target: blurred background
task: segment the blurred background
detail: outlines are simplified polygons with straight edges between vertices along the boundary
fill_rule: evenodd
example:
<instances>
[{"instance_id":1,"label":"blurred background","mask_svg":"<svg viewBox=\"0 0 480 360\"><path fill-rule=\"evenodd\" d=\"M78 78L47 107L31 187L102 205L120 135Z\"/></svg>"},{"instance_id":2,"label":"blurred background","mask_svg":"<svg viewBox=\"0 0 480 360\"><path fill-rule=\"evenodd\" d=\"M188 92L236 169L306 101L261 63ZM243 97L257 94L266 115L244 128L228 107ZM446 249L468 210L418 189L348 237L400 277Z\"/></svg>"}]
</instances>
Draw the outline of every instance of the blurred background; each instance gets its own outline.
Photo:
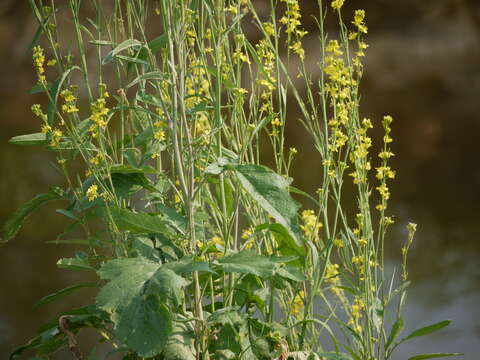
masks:
<instances>
[{"instance_id":1,"label":"blurred background","mask_svg":"<svg viewBox=\"0 0 480 360\"><path fill-rule=\"evenodd\" d=\"M479 359L480 350L480 231L479 227L480 205L480 139L480 2L476 0L347 0L344 13L349 18L356 7L365 9L369 26L367 58L362 93L362 115L378 122L385 114L393 115L394 154L393 164L397 171L397 178L392 185L391 212L395 215L396 223L389 239L389 261L393 268L399 260L400 248L405 238L405 225L409 222L419 223L414 247L410 255L410 277L412 281L406 309L406 331L445 319L452 319L454 323L442 332L401 345L394 359L402 360L418 353L435 352L464 352L467 360ZM39 97L27 93L35 81L30 54L26 52L37 28L27 1L1 0L0 5L0 138L0 224L4 222L11 212L38 193L47 191L49 186L62 184L62 179L50 163L54 158L45 150L38 148L20 148L7 144L9 137L38 131L39 123L29 111L31 104L42 101ZM95 294L86 290L35 310L31 308L39 298L83 279L85 275L58 269L55 264L58 258L72 255L75 248L44 243L55 238L64 221L64 217L54 212L55 208L47 206L30 218L15 240L0 247L0 359L6 359L11 350L34 336L39 327L63 310L82 304ZM319 175L309 157L301 156L295 162L295 186L315 190ZM290 126L288 136L289 144L301 150L310 145L310 139L301 126ZM303 20L309 33L304 47L315 46L315 22L306 16ZM316 1L299 1L306 14L311 14ZM69 354L58 359L70 359Z\"/></svg>"}]
</instances>

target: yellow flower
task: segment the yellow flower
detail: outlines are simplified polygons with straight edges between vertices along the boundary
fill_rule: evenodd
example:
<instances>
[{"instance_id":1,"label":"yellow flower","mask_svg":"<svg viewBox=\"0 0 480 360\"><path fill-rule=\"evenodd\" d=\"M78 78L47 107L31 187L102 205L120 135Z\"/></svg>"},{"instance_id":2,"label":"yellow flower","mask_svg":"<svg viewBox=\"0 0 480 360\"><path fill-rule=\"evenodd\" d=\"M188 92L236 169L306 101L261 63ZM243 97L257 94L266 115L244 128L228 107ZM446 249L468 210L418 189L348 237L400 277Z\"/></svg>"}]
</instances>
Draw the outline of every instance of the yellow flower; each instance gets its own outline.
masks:
<instances>
[{"instance_id":1,"label":"yellow flower","mask_svg":"<svg viewBox=\"0 0 480 360\"><path fill-rule=\"evenodd\" d=\"M338 239L333 240L333 245L337 247L338 248L343 248L344 246L343 242L342 240L337 238Z\"/></svg>"},{"instance_id":2,"label":"yellow flower","mask_svg":"<svg viewBox=\"0 0 480 360\"><path fill-rule=\"evenodd\" d=\"M356 10L354 15L354 19L352 23L357 27L359 33L365 33L365 35L368 31L368 29L364 22L365 16L365 11L363 10Z\"/></svg>"},{"instance_id":3,"label":"yellow flower","mask_svg":"<svg viewBox=\"0 0 480 360\"><path fill-rule=\"evenodd\" d=\"M264 29L266 34L270 36L276 35L275 34L275 28L273 24L269 22L268 23L264 23L263 26Z\"/></svg>"},{"instance_id":4,"label":"yellow flower","mask_svg":"<svg viewBox=\"0 0 480 360\"><path fill-rule=\"evenodd\" d=\"M44 50L39 46L35 46L33 49L33 55L34 67L37 73L38 81L39 84L45 85L46 83L46 78L44 74L45 72L44 66L45 62Z\"/></svg>"},{"instance_id":5,"label":"yellow flower","mask_svg":"<svg viewBox=\"0 0 480 360\"><path fill-rule=\"evenodd\" d=\"M335 10L340 10L343 5L345 0L333 0L331 4L331 7Z\"/></svg>"},{"instance_id":6,"label":"yellow flower","mask_svg":"<svg viewBox=\"0 0 480 360\"><path fill-rule=\"evenodd\" d=\"M358 241L358 243L360 246L364 246L367 245L368 242L367 239L366 239L362 237L362 239L361 237Z\"/></svg>"},{"instance_id":7,"label":"yellow flower","mask_svg":"<svg viewBox=\"0 0 480 360\"><path fill-rule=\"evenodd\" d=\"M245 240L251 239L250 238L254 233L254 227L252 226L245 230L244 230L241 237Z\"/></svg>"},{"instance_id":8,"label":"yellow flower","mask_svg":"<svg viewBox=\"0 0 480 360\"><path fill-rule=\"evenodd\" d=\"M207 245L210 246L214 245L225 246L223 239L218 236L214 236L208 241Z\"/></svg>"},{"instance_id":9,"label":"yellow flower","mask_svg":"<svg viewBox=\"0 0 480 360\"><path fill-rule=\"evenodd\" d=\"M236 14L238 13L238 9L235 6L231 5L228 7L224 9L226 10L224 11L229 12L235 15Z\"/></svg>"},{"instance_id":10,"label":"yellow flower","mask_svg":"<svg viewBox=\"0 0 480 360\"><path fill-rule=\"evenodd\" d=\"M271 121L271 124L274 126L281 126L282 124L282 123L279 119L278 117L276 118L275 119Z\"/></svg>"},{"instance_id":11,"label":"yellow flower","mask_svg":"<svg viewBox=\"0 0 480 360\"><path fill-rule=\"evenodd\" d=\"M300 58L302 61L305 57L305 52L303 48L302 47L301 41L296 41L293 45L289 46L289 49L293 50Z\"/></svg>"},{"instance_id":12,"label":"yellow flower","mask_svg":"<svg viewBox=\"0 0 480 360\"><path fill-rule=\"evenodd\" d=\"M294 298L292 302L292 311L291 309L292 314L295 318L300 319L304 308L304 300L305 294L303 290L300 290Z\"/></svg>"},{"instance_id":13,"label":"yellow flower","mask_svg":"<svg viewBox=\"0 0 480 360\"><path fill-rule=\"evenodd\" d=\"M53 147L55 147L59 146L62 135L63 137L63 132L59 129L54 129L51 135L51 141L50 145Z\"/></svg>"},{"instance_id":14,"label":"yellow flower","mask_svg":"<svg viewBox=\"0 0 480 360\"><path fill-rule=\"evenodd\" d=\"M317 218L313 210L304 210L301 215L303 225L300 226L304 233L306 237L312 240L317 241L320 239L318 234L319 230L324 226Z\"/></svg>"},{"instance_id":15,"label":"yellow flower","mask_svg":"<svg viewBox=\"0 0 480 360\"><path fill-rule=\"evenodd\" d=\"M154 138L159 141L161 141L165 140L165 131L161 130L156 130L154 134Z\"/></svg>"},{"instance_id":16,"label":"yellow flower","mask_svg":"<svg viewBox=\"0 0 480 360\"><path fill-rule=\"evenodd\" d=\"M96 185L91 185L88 189L86 193L88 200L91 201L95 200L99 195L98 194L98 186Z\"/></svg>"},{"instance_id":17,"label":"yellow flower","mask_svg":"<svg viewBox=\"0 0 480 360\"><path fill-rule=\"evenodd\" d=\"M76 106L76 98L71 90L65 89L60 94L60 96L64 99L65 103L62 107L62 111L65 113L74 113L79 111L79 110Z\"/></svg>"},{"instance_id":18,"label":"yellow flower","mask_svg":"<svg viewBox=\"0 0 480 360\"><path fill-rule=\"evenodd\" d=\"M233 60L237 63L242 62L244 62L248 64L252 64L251 63L246 54L242 52L238 47L233 54L232 56Z\"/></svg>"},{"instance_id":19,"label":"yellow flower","mask_svg":"<svg viewBox=\"0 0 480 360\"><path fill-rule=\"evenodd\" d=\"M99 165L101 160L103 159L103 156L99 153L88 161L90 162L90 163L94 165Z\"/></svg>"},{"instance_id":20,"label":"yellow flower","mask_svg":"<svg viewBox=\"0 0 480 360\"><path fill-rule=\"evenodd\" d=\"M52 59L47 62L47 66L55 66L57 62L56 59Z\"/></svg>"}]
</instances>

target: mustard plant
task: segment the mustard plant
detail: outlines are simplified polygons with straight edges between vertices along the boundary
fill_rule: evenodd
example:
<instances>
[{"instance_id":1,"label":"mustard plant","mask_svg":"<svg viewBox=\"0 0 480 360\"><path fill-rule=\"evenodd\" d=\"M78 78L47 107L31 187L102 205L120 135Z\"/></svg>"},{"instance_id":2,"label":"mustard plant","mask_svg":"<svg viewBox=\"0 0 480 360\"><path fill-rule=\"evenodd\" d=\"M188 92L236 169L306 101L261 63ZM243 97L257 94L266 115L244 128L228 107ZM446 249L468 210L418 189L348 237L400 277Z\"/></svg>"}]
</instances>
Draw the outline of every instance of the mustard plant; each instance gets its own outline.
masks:
<instances>
[{"instance_id":1,"label":"mustard plant","mask_svg":"<svg viewBox=\"0 0 480 360\"><path fill-rule=\"evenodd\" d=\"M14 137L10 143L22 146L41 146L54 153L65 183L35 197L14 213L3 229L4 242L14 237L26 217L46 202L55 201L63 205L58 211L72 222L56 239L57 244L76 244L84 249L58 261L59 268L96 273L98 282L75 284L39 300L39 306L90 286L100 288L94 304L62 313L34 339L11 354L13 360L32 350L39 359L46 359L65 346L79 360L92 349L80 349L76 339L83 328L92 328L122 359L283 359L313 359L388 360L398 345L413 338L426 335L449 325L445 320L402 336L403 310L408 285L407 258L417 225L409 223L400 274L387 275L384 256L387 232L394 221L389 212L390 184L396 173L391 167L392 117L387 115L378 121L384 132L380 153L372 153L371 130L377 122L361 117L359 85L362 77L367 31L365 10L343 11L343 0L317 1L318 42L314 48L303 47L307 36L298 0L269 0L266 7L250 0L144 0L80 1L29 0L39 27L32 44L33 64L38 81L31 92L44 94L47 108L35 103L31 112L40 119L39 133ZM293 122L302 122L317 154L310 165L322 170L317 192L311 194L292 186L292 163L305 149L286 148L286 128ZM347 206L345 187L354 188L357 208L352 212ZM326 17L337 19L338 32L326 34ZM319 67L319 77L314 79L305 59L312 58ZM425 354L410 358L418 360L459 354ZM290 116L296 106L300 119ZM98 359L93 351L88 359ZM310 206L301 209L299 201Z\"/></svg>"}]
</instances>

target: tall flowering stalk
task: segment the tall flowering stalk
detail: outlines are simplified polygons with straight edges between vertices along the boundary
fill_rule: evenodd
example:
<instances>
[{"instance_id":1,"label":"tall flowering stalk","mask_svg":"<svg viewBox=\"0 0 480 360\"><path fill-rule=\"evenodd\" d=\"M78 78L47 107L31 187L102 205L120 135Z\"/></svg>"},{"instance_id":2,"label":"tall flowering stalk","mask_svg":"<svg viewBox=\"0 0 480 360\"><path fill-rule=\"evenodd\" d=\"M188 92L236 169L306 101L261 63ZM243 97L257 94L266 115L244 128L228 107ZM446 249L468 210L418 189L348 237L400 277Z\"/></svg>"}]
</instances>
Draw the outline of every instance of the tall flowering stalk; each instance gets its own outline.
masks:
<instances>
[{"instance_id":1,"label":"tall flowering stalk","mask_svg":"<svg viewBox=\"0 0 480 360\"><path fill-rule=\"evenodd\" d=\"M369 134L376 122L360 116L359 85L363 72L362 60L368 46L363 39L368 32L363 9L344 15L343 1L318 2L319 46L308 50L304 45L308 32L303 28L300 4L297 0L270 1L270 14L259 13L251 0L111 1L93 0L88 4L75 0L65 2L30 0L47 48L34 44L33 61L38 80L35 91L44 93L48 106L32 105L32 111L41 121L41 132L12 138L12 144L45 146L57 155L58 167L66 182L29 202L4 226L5 240L13 237L28 214L47 201L63 199L65 206L60 212L74 221L57 239L68 244L71 231L81 231L88 250L58 261L58 266L71 270L85 269L98 275L96 303L64 314L35 340L13 352L12 359L31 349L39 356L46 356L65 346L78 358L83 355L75 339L83 328L91 327L125 359L345 359L360 360L387 359L401 342L445 327L449 322L440 322L399 339L403 324L401 313L408 283L407 258L416 226L410 223L408 239L402 250L402 278L386 280L384 260L385 235L393 219L388 213L389 183L396 175L389 164L392 118L386 115L381 123L385 134L378 164L372 160L374 144ZM286 147L286 129L293 120L303 123L318 154L309 164L322 170L322 179L314 195L291 186L291 166L299 150ZM358 208L353 216L347 212L344 185L355 187ZM69 17L74 36L67 45L61 36L59 17ZM324 29L325 16L337 17L339 32L328 38ZM319 63L321 77L313 79L305 60L311 56ZM40 305L88 285L74 285L40 301ZM302 115L299 120L291 117L289 99L294 99ZM275 169L261 165L271 153ZM84 8L97 15L86 20L81 15ZM296 64L299 72L293 76L287 70ZM294 196L310 206L302 210ZM253 37L248 26L251 22L258 33Z\"/></svg>"}]
</instances>

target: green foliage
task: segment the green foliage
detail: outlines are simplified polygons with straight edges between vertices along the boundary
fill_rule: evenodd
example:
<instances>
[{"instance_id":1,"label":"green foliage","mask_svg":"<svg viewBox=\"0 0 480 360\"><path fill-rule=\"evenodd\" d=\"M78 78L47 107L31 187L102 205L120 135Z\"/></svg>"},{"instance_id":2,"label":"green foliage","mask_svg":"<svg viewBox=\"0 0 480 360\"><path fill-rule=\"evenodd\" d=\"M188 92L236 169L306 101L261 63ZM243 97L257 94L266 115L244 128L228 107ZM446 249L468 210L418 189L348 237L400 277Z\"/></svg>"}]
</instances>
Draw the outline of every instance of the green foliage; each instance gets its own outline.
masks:
<instances>
[{"instance_id":1,"label":"green foliage","mask_svg":"<svg viewBox=\"0 0 480 360\"><path fill-rule=\"evenodd\" d=\"M151 262L141 257L134 258L118 259L109 261L98 270L99 278L111 280L102 289L97 298L97 306L102 309L112 314L112 319L115 325L115 333L121 341L138 353L140 356L149 357L156 355L162 351L166 345L168 338L172 333L172 315L174 308L180 304L182 296L181 290L188 284L186 280L171 270L163 267L158 263Z\"/></svg>"},{"instance_id":2,"label":"green foliage","mask_svg":"<svg viewBox=\"0 0 480 360\"><path fill-rule=\"evenodd\" d=\"M39 0L29 0L40 27L31 42L37 83L30 91L45 97L46 111L38 103L31 108L41 122L41 132L13 137L9 143L24 146L43 146L54 153L66 185L36 196L13 214L2 229L3 242L14 238L27 216L49 201L62 200L67 203L56 211L72 222L51 243L81 245L83 250L56 262L59 268L98 275L98 282L80 282L42 298L36 305L50 306L54 301L86 287L100 287L95 304L67 312L47 324L33 340L11 353L12 360L31 350L42 360L62 348L97 359L95 349L80 349L75 343L82 329L91 328L125 360L249 360L286 359L387 360L400 343L438 331L449 324L447 320L417 330L402 339L403 322L402 313L408 285L407 259L417 225L408 224L408 235L402 250L401 278L387 290L383 257L388 227L394 222L388 214L389 182L396 175L389 165L392 117L385 116L381 122L385 133L378 161L373 159L369 132L373 122L360 118L359 87L363 72L364 37L367 32L364 12L342 13L343 1L318 1L319 59L321 77L313 80L301 39L308 33L303 29L299 3L295 0L273 2L258 15L255 2L249 0L219 1L67 1L43 6ZM291 167L298 150L286 147L286 125L293 121L290 106L297 106L318 157L308 165L322 176L317 192L310 194L292 185ZM358 204L353 214L346 210L344 184L350 180ZM339 30L327 39L325 21L334 15ZM425 354L410 359L417 360L457 354ZM294 195L312 206L302 210ZM58 33L72 34L68 45ZM271 168L261 164L271 155ZM298 74L291 73L289 65L297 65ZM257 32L246 30L252 21ZM68 22L58 20L68 11ZM83 10L96 16L83 17Z\"/></svg>"}]
</instances>

